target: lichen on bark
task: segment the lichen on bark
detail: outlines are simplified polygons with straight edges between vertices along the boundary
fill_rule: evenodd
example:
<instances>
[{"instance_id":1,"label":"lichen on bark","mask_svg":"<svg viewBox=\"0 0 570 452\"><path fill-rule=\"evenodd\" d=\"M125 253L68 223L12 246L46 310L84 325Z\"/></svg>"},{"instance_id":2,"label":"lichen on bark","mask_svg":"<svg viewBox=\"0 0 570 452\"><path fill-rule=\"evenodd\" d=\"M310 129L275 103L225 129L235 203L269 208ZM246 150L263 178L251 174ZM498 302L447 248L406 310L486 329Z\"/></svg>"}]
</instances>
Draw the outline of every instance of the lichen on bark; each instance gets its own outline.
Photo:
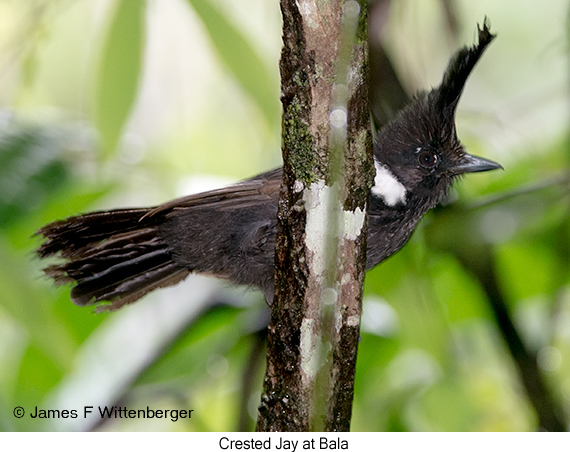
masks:
<instances>
[{"instance_id":1,"label":"lichen on bark","mask_svg":"<svg viewBox=\"0 0 570 452\"><path fill-rule=\"evenodd\" d=\"M267 367L257 429L263 431L349 430L356 357L359 333L362 285L364 276L367 226L366 205L374 173L368 110L367 43L366 1L320 0L280 0L283 19L283 49L280 63L283 112L282 150L284 162L283 181L279 204L276 249L276 287L268 334ZM335 109L346 114L346 121L335 131L330 119ZM347 8L361 8L362 13L347 27ZM346 97L334 96L346 92Z\"/></svg>"}]
</instances>

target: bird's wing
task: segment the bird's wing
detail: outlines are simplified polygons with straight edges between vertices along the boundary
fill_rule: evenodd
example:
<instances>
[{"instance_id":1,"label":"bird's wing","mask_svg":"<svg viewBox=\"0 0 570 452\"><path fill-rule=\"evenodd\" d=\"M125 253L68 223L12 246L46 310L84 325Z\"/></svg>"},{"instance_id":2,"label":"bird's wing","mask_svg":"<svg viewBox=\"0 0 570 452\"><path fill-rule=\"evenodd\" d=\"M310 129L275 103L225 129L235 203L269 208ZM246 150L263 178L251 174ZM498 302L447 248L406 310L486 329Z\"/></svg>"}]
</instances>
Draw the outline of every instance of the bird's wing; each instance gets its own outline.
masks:
<instances>
[{"instance_id":1,"label":"bird's wing","mask_svg":"<svg viewBox=\"0 0 570 452\"><path fill-rule=\"evenodd\" d=\"M205 206L215 204L216 208L223 210L230 208L241 208L271 201L277 202L281 182L282 168L277 168L233 185L210 191L191 195L173 200L151 209L143 218L150 217L170 211L192 207Z\"/></svg>"}]
</instances>

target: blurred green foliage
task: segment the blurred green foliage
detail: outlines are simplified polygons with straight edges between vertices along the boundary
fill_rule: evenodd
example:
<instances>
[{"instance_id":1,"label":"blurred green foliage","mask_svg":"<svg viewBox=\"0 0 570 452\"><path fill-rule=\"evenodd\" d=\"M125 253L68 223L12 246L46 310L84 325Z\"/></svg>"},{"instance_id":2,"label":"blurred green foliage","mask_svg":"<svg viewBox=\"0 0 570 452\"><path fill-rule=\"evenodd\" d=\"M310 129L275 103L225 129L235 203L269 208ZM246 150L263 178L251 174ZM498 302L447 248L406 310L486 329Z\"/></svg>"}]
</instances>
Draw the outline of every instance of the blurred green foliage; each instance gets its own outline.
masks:
<instances>
[{"instance_id":1,"label":"blurred green foliage","mask_svg":"<svg viewBox=\"0 0 570 452\"><path fill-rule=\"evenodd\" d=\"M253 428L264 370L263 329L268 314L260 296L242 290L232 291L206 278L192 278L182 286L158 292L116 313L95 314L70 302L67 287L55 288L41 277L40 265L33 257L34 231L48 221L94 209L153 204L197 188L207 189L214 176L235 180L279 164L279 75L280 17L277 3L263 0L191 0L187 2L45 1L0 1L0 64L2 68L0 134L0 430L174 430L217 431ZM455 1L459 35L448 32L439 1L393 3L386 29L388 50L405 85L411 90L436 85L451 51L472 39L475 24L488 15L499 36L468 83L458 117L459 135L472 152L501 161L506 172L471 176L460 183L448 202L427 217L404 250L367 274L352 430L397 431L536 431L541 421L521 377L520 362L507 344L492 301L500 298L541 377L552 406L567 420L570 399L570 207L566 26L567 1L562 0L544 5L529 1L512 3ZM131 408L194 409L192 420L83 420L84 405L117 405ZM16 405L31 413L35 409L78 409L78 420L14 418ZM493 280L499 291L489 295Z\"/></svg>"},{"instance_id":2,"label":"blurred green foliage","mask_svg":"<svg viewBox=\"0 0 570 452\"><path fill-rule=\"evenodd\" d=\"M145 43L145 10L146 0L138 1L120 0L116 2L116 9L106 38L99 68L98 82L95 97L96 108L95 123L101 136L102 148L106 154L112 153L117 145L122 133L123 128L131 112L138 90L139 79L141 77Z\"/></svg>"}]
</instances>

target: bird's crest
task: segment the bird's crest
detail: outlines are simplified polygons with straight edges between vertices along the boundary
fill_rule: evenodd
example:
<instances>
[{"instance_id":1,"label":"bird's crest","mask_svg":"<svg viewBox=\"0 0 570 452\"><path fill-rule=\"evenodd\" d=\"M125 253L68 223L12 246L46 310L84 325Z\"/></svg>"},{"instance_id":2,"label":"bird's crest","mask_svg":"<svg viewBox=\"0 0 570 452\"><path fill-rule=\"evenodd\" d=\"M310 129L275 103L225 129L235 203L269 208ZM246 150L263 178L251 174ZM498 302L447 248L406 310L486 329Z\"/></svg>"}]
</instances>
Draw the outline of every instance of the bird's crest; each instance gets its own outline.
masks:
<instances>
[{"instance_id":1,"label":"bird's crest","mask_svg":"<svg viewBox=\"0 0 570 452\"><path fill-rule=\"evenodd\" d=\"M488 18L485 18L481 29L478 25L478 43L470 47L466 46L457 51L449 63L443 78L441 85L437 88L436 103L437 110L441 112L448 120L453 118L460 97L465 85L467 79L486 48L496 36L490 30L490 24Z\"/></svg>"}]
</instances>

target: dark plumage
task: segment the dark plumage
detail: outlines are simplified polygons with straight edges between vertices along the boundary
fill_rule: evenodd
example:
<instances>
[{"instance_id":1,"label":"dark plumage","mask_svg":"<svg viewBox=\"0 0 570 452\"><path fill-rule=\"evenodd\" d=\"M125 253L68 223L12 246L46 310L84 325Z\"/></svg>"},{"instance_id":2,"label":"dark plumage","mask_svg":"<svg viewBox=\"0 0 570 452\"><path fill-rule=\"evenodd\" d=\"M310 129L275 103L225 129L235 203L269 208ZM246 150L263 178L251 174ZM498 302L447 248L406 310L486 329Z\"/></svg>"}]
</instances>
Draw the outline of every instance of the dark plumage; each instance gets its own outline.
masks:
<instances>
[{"instance_id":1,"label":"dark plumage","mask_svg":"<svg viewBox=\"0 0 570 452\"><path fill-rule=\"evenodd\" d=\"M91 213L51 223L36 231L46 239L38 250L40 258L58 254L64 262L47 267L44 272L59 284L71 282L76 284L71 291L72 300L80 306L105 301L112 302L107 307L112 310L135 301L153 289L178 283L191 272L210 274L237 283L261 288L268 300L272 300L274 284L274 250L281 169L277 169L228 187L175 200L154 208L138 209L125 209ZM446 193L457 176L465 173L501 168L496 163L466 154L456 135L454 119L456 107L469 74L494 36L485 21L476 46L459 49L449 64L441 85L429 92L419 93L412 103L382 129L374 146L376 176L370 199L367 259L368 270L396 252L406 243L422 216L437 204Z\"/></svg>"}]
</instances>

